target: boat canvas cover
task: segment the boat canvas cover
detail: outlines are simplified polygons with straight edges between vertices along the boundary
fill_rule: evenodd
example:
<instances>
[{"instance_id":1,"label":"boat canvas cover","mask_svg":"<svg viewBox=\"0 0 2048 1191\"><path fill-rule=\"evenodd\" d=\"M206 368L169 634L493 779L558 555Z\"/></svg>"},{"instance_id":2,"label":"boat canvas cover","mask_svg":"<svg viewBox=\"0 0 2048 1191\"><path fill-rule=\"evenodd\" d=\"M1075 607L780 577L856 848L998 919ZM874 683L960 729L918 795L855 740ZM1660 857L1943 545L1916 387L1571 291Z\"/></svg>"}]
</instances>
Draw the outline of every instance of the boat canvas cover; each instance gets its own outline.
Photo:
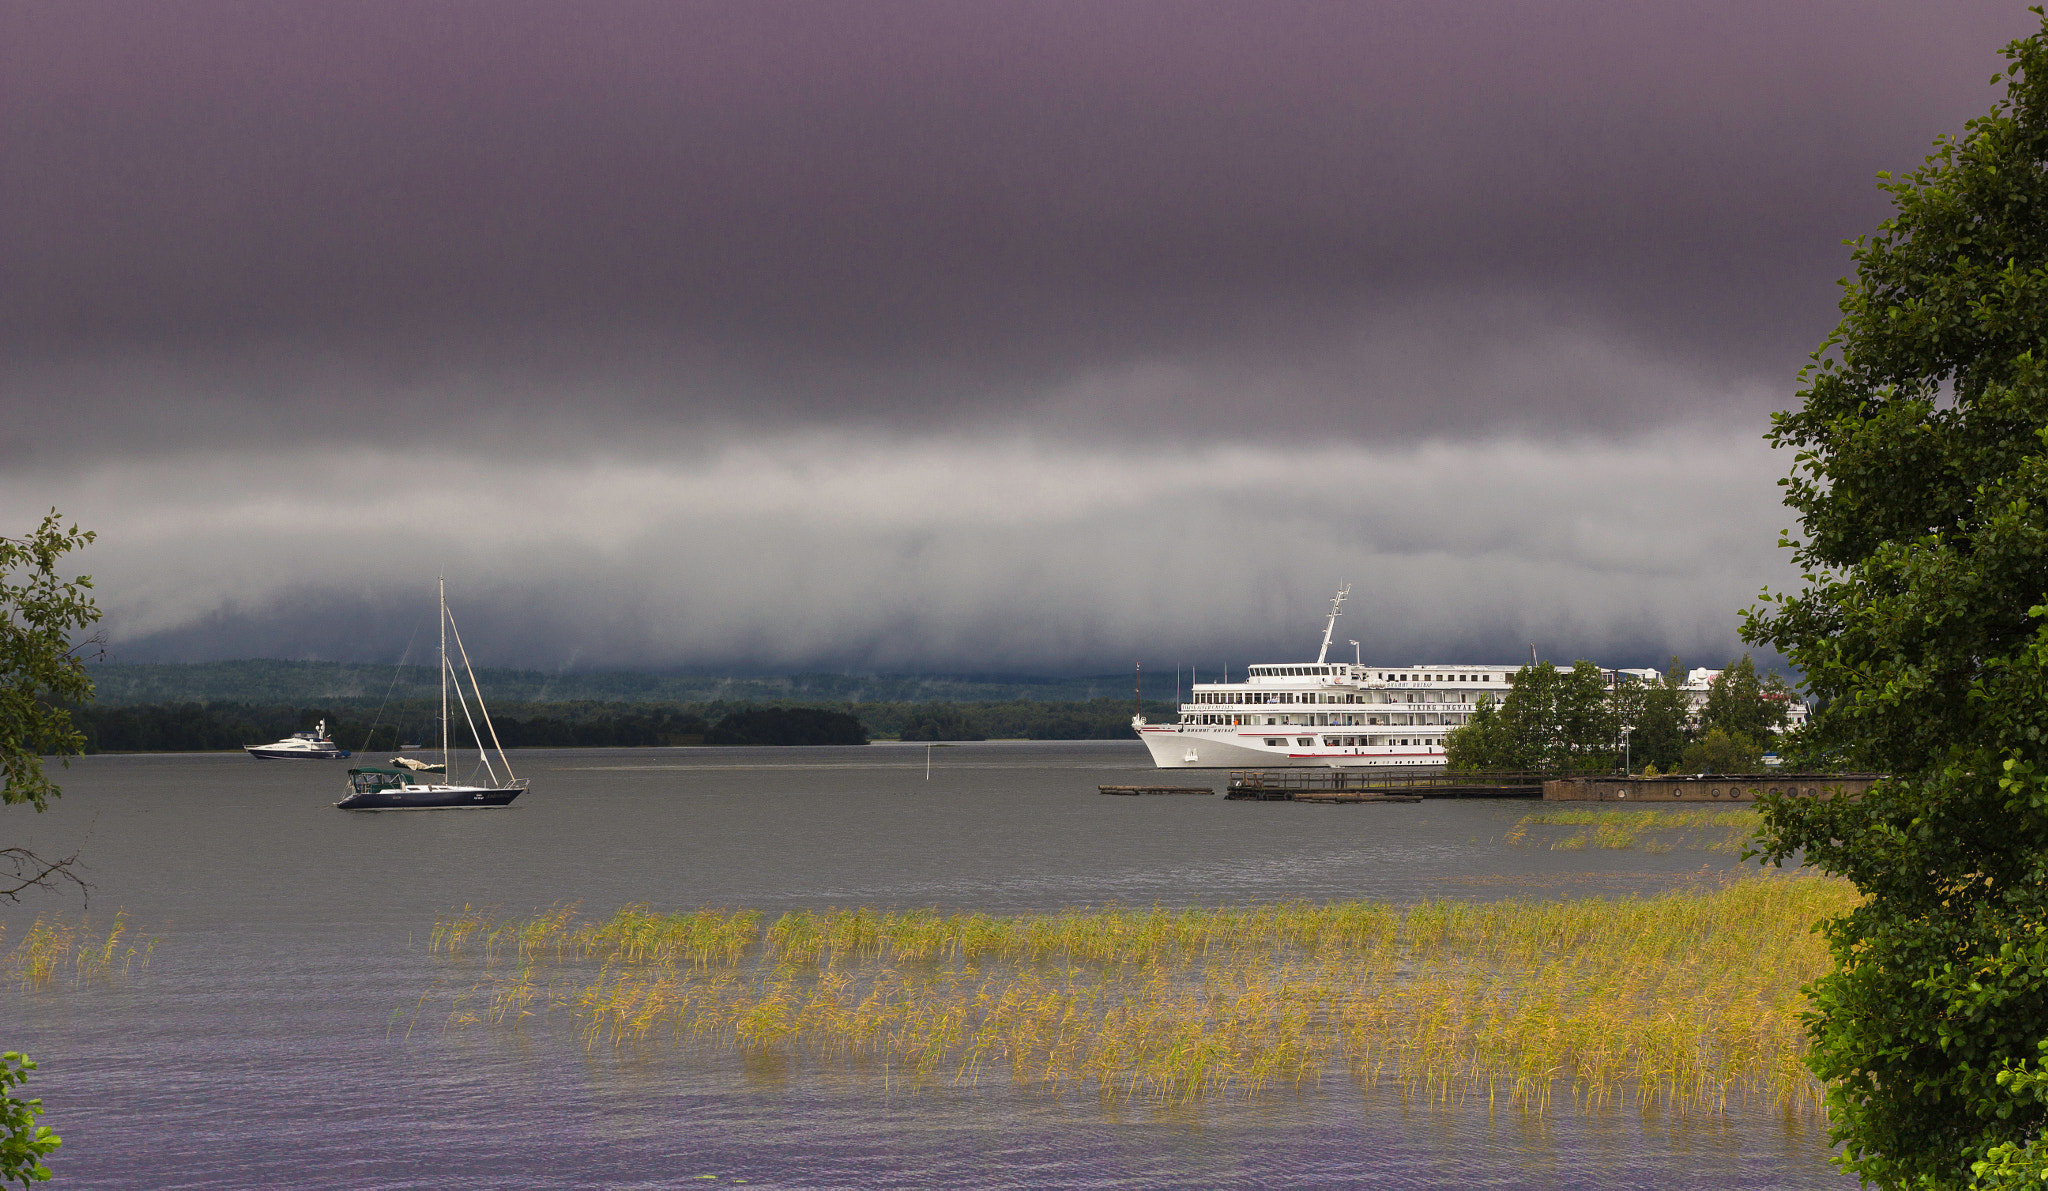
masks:
<instances>
[{"instance_id":1,"label":"boat canvas cover","mask_svg":"<svg viewBox=\"0 0 2048 1191\"><path fill-rule=\"evenodd\" d=\"M350 784L355 790L362 791L396 788L418 784L417 776L401 770L384 768L364 767L349 770Z\"/></svg>"}]
</instances>

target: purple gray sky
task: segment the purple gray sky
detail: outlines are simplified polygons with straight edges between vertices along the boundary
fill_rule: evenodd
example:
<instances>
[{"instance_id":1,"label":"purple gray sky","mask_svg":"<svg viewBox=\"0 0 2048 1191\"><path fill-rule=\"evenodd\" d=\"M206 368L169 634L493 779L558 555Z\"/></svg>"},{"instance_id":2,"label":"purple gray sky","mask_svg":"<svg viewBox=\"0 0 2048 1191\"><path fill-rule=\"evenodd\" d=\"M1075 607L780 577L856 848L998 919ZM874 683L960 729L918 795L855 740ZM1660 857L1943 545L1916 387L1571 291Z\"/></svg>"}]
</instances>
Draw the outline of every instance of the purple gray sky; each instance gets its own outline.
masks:
<instances>
[{"instance_id":1,"label":"purple gray sky","mask_svg":"<svg viewBox=\"0 0 2048 1191\"><path fill-rule=\"evenodd\" d=\"M2002 44L2039 26L2021 2L1609 3L513 3L0 3L0 510L17 533L53 504L102 534L89 553L118 660L396 656L444 570L479 661L536 666L1092 670L1191 662L1204 668L1312 653L1330 590L1355 584L1339 634L1385 662L1591 656L1613 664L1722 660L1737 649L1735 609L1786 580L1774 458L1758 438L1830 326L1848 239L1887 214L1874 174L1906 167L1991 104Z\"/></svg>"}]
</instances>

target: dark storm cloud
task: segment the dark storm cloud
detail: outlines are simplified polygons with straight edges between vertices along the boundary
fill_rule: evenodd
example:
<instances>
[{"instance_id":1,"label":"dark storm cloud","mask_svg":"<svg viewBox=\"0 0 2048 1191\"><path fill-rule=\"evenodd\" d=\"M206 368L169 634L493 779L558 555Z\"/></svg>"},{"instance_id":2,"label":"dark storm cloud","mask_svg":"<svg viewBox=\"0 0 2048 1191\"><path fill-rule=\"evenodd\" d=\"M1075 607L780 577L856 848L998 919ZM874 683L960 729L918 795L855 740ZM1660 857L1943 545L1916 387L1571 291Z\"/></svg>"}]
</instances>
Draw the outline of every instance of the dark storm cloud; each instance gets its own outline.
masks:
<instances>
[{"instance_id":1,"label":"dark storm cloud","mask_svg":"<svg viewBox=\"0 0 2048 1191\"><path fill-rule=\"evenodd\" d=\"M89 561L110 605L110 628L120 660L263 656L395 659L432 597L432 575L447 574L472 649L495 665L942 667L964 665L1082 673L1142 656L1216 666L1312 653L1329 593L1346 580L1357 584L1343 635L1382 661L1512 662L1534 640L1554 656L1657 663L1671 652L1720 659L1735 651L1732 610L1786 576L1771 542L1775 462L1751 434L1678 432L1622 443L1275 447L1221 444L1170 452L960 437L918 440L816 431L728 447L686 469L620 459L504 462L421 447L336 454L319 444L240 459L231 474L197 470L191 457L117 462L42 478L0 471L0 508L46 499L106 533Z\"/></svg>"},{"instance_id":2,"label":"dark storm cloud","mask_svg":"<svg viewBox=\"0 0 2048 1191\"><path fill-rule=\"evenodd\" d=\"M1873 174L1905 167L1990 104L1999 46L2035 25L2020 3L1151 3L22 3L0 4L0 533L25 529L52 503L102 533L88 555L119 657L398 656L435 573L450 576L478 648L493 664L1119 668L1134 657L1220 666L1310 650L1335 585L1360 585L1345 631L1380 661L1512 662L1527 649L1635 664L1732 654L1735 609L1785 579L1773 459L1756 438L1833 317L1844 240L1886 214Z\"/></svg>"},{"instance_id":3,"label":"dark storm cloud","mask_svg":"<svg viewBox=\"0 0 2048 1191\"><path fill-rule=\"evenodd\" d=\"M566 432L615 442L670 414L735 423L997 421L1122 373L1167 367L1203 379L1155 396L1197 431L1237 423L1242 382L1267 382L1266 407L1350 433L1360 412L1381 435L1656 424L1717 409L1754 419L1829 323L1842 240L1883 214L1872 173L1916 161L1931 137L1988 106L1997 47L2031 20L2019 4L862 4L263 4L8 5L0 48L1 307L15 451L86 409L110 415L100 446L145 448L169 435L291 437L309 415L345 412L336 428L374 434L475 408L559 419ZM1567 366L1503 388L1468 361L1518 344ZM1684 391L1607 384L1644 361L1689 375ZM1072 415L1084 426L1131 423L1115 397Z\"/></svg>"}]
</instances>

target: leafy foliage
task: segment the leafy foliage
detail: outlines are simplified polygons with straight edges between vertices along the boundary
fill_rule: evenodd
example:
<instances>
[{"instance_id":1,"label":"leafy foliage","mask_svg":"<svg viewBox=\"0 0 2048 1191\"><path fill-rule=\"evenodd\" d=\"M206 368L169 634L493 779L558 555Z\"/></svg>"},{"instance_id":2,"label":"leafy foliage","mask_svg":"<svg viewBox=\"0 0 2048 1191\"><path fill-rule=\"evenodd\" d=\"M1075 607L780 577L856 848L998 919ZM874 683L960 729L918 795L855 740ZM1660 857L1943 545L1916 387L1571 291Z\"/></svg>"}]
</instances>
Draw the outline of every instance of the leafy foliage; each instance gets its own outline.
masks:
<instances>
[{"instance_id":1,"label":"leafy foliage","mask_svg":"<svg viewBox=\"0 0 2048 1191\"><path fill-rule=\"evenodd\" d=\"M85 743L59 704L89 700L94 689L71 638L98 620L101 613L89 595L91 578L61 579L57 568L64 555L93 541L93 533L64 527L53 509L25 539L0 538L0 804L29 804L39 813L59 791L43 772L44 754L77 754ZM37 1064L16 1052L0 1053L0 1182L18 1181L22 1187L52 1177L41 1159L62 1143L47 1126L36 1125L42 1101L11 1095ZM50 863L21 848L0 849L12 886L0 891L11 898L30 886L47 886L60 876L78 881L69 868L76 857Z\"/></svg>"},{"instance_id":2,"label":"leafy foliage","mask_svg":"<svg viewBox=\"0 0 2048 1191\"><path fill-rule=\"evenodd\" d=\"M95 534L64 527L54 509L26 539L0 538L0 803L30 803L40 812L56 791L43 772L42 757L51 754L76 754L84 742L58 703L79 703L91 698L93 686L73 645L72 634L98 621L101 612L87 593L93 584L88 576L65 581L56 572L62 556L93 541Z\"/></svg>"},{"instance_id":3,"label":"leafy foliage","mask_svg":"<svg viewBox=\"0 0 2048 1191\"><path fill-rule=\"evenodd\" d=\"M0 1053L0 1183L17 1182L25 1189L32 1182L48 1181L52 1176L42 1159L60 1147L61 1140L49 1127L36 1124L41 1108L41 1099L20 1099L10 1092L24 1083L37 1064L19 1052Z\"/></svg>"},{"instance_id":4,"label":"leafy foliage","mask_svg":"<svg viewBox=\"0 0 2048 1191\"><path fill-rule=\"evenodd\" d=\"M1756 740L1745 734L1732 734L1720 727L1713 727L1683 751L1681 766L1684 772L1734 774L1763 772L1763 750Z\"/></svg>"},{"instance_id":5,"label":"leafy foliage","mask_svg":"<svg viewBox=\"0 0 2048 1191\"><path fill-rule=\"evenodd\" d=\"M1675 656L1662 680L1640 687L1640 704L1632 720L1624 714L1624 722L1633 724L1628 740L1628 755L1632 764L1670 770L1678 767L1692 736L1689 699L1681 689L1685 673L1682 663Z\"/></svg>"},{"instance_id":6,"label":"leafy foliage","mask_svg":"<svg viewBox=\"0 0 2048 1191\"><path fill-rule=\"evenodd\" d=\"M1618 759L1619 719L1600 668L1583 659L1564 671L1548 663L1519 669L1506 696L1498 706L1483 698L1468 722L1446 734L1447 767L1457 771L1601 772L1614 767Z\"/></svg>"},{"instance_id":7,"label":"leafy foliage","mask_svg":"<svg viewBox=\"0 0 2048 1191\"><path fill-rule=\"evenodd\" d=\"M1779 675L1759 676L1750 657L1746 655L1726 666L1710 684L1700 726L1702 733L1719 730L1732 738L1745 738L1757 744L1769 741L1785 727L1793 692Z\"/></svg>"},{"instance_id":8,"label":"leafy foliage","mask_svg":"<svg viewBox=\"0 0 2048 1191\"><path fill-rule=\"evenodd\" d=\"M1495 701L1490 694L1481 694L1467 723L1447 732L1444 743L1447 769L1456 772L1515 769L1520 754Z\"/></svg>"},{"instance_id":9,"label":"leafy foliage","mask_svg":"<svg viewBox=\"0 0 2048 1191\"><path fill-rule=\"evenodd\" d=\"M1857 276L1843 286L1842 321L1802 374L1801 408L1775 416L1772 443L1796 451L1793 475L1781 482L1801 532L1785 541L1804 572L1802 591L1769 596L1746 615L1745 639L1782 650L1824 704L1800 747L1894 776L1858 800L1764 799L1760 851L1773 862L1796 856L1851 880L1868 900L1822 926L1838 967L1811 987L1812 1070L1830 1083L1830 1110L1846 1170L1881 1186L1963 1187L1976 1175L1995 1183L2038 1163L2047 1116L2037 1059L2048 1032L2048 490L2048 276L2048 17L2037 34L2009 45L2004 98L1959 137L1940 139L1923 167L1886 183L1897 213L1852 246Z\"/></svg>"}]
</instances>

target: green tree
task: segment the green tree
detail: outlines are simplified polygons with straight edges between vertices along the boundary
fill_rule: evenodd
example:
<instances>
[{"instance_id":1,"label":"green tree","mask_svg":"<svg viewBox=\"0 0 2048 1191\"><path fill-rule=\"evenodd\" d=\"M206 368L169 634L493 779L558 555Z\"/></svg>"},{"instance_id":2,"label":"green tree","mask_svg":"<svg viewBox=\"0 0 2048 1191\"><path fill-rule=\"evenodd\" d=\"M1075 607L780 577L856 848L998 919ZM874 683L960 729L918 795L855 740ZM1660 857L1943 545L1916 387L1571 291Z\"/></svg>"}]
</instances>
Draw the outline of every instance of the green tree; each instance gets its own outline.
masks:
<instances>
[{"instance_id":1,"label":"green tree","mask_svg":"<svg viewBox=\"0 0 2048 1191\"><path fill-rule=\"evenodd\" d=\"M1792 691L1778 675L1759 676L1749 656L1728 664L1711 683L1701 718L1701 731L1721 730L1731 737L1744 737L1761 745L1770 741L1785 727Z\"/></svg>"},{"instance_id":2,"label":"green tree","mask_svg":"<svg viewBox=\"0 0 2048 1191\"><path fill-rule=\"evenodd\" d=\"M1612 749L1617 755L1617 763L1625 759L1630 765L1635 763L1634 748L1624 748L1622 738L1632 736L1634 728L1641 723L1651 689L1657 684L1631 675L1619 675L1609 694L1609 703L1613 729L1617 736Z\"/></svg>"},{"instance_id":3,"label":"green tree","mask_svg":"<svg viewBox=\"0 0 2048 1191\"><path fill-rule=\"evenodd\" d=\"M42 1100L17 1098L10 1091L25 1083L29 1072L36 1069L37 1064L19 1052L0 1053L0 1184L18 1181L24 1189L32 1182L47 1181L53 1176L41 1159L60 1147L61 1141L49 1127L36 1124Z\"/></svg>"},{"instance_id":4,"label":"green tree","mask_svg":"<svg viewBox=\"0 0 2048 1191\"><path fill-rule=\"evenodd\" d=\"M1765 799L1758 848L1772 862L1795 856L1851 880L1867 900L1848 916L1822 924L1837 968L1810 987L1811 1068L1827 1082L1832 1127L1846 1170L1880 1186L1966 1186L1977 1163L1992 1182L2041 1163L2048 1106L2039 1094L2040 1044L2048 1038L2048 361L2041 358L2048 339L2048 16L2035 34L2008 46L2003 99L1909 174L1885 181L1896 213L1852 246L1856 277L1844 284L1841 323L1802 374L1801 408L1776 415L1770 441L1797 454L1784 494L1801 528L1785 538L1804 574L1800 591L1769 595L1745 616L1744 638L1782 651L1823 704L1802 747L1893 775L1860 800Z\"/></svg>"},{"instance_id":5,"label":"green tree","mask_svg":"<svg viewBox=\"0 0 2048 1191\"><path fill-rule=\"evenodd\" d=\"M63 555L94 540L75 526L65 530L53 509L34 532L24 539L0 538L0 804L28 804L40 813L60 792L43 771L44 754L76 755L85 742L57 703L80 704L90 699L93 689L72 636L99 620L100 612L88 594L91 578L62 579L56 570ZM0 1182L19 1181L23 1187L51 1176L41 1159L62 1144L47 1126L36 1125L42 1101L11 1095L36 1065L16 1052L0 1053ZM0 848L0 859L11 875L0 876L0 896L15 898L28 887L50 885L60 877L78 882L71 869L76 857L47 862L23 847Z\"/></svg>"},{"instance_id":6,"label":"green tree","mask_svg":"<svg viewBox=\"0 0 2048 1191\"><path fill-rule=\"evenodd\" d=\"M1732 734L1720 727L1713 727L1684 749L1680 765L1682 772L1695 773L1743 774L1761 772L1763 768L1763 751L1759 742L1744 734Z\"/></svg>"},{"instance_id":7,"label":"green tree","mask_svg":"<svg viewBox=\"0 0 2048 1191\"><path fill-rule=\"evenodd\" d=\"M1661 680L1646 684L1628 741L1630 762L1636 766L1653 765L1668 771L1678 766L1692 735L1690 724L1690 703L1682 688L1685 671L1679 659L1674 657Z\"/></svg>"},{"instance_id":8,"label":"green tree","mask_svg":"<svg viewBox=\"0 0 2048 1191\"><path fill-rule=\"evenodd\" d=\"M1472 720L1446 734L1447 767L1456 770L1491 770L1595 772L1613 767L1618 757L1618 724L1604 677L1597 666L1582 660L1562 672L1549 662L1521 668L1511 681L1512 685L1497 709L1487 700L1476 708Z\"/></svg>"},{"instance_id":9,"label":"green tree","mask_svg":"<svg viewBox=\"0 0 2048 1191\"><path fill-rule=\"evenodd\" d=\"M1552 664L1546 662L1519 669L1513 678L1500 710L1500 730L1504 751L1499 769L1526 770L1550 770L1557 755L1562 751L1559 715L1560 674Z\"/></svg>"},{"instance_id":10,"label":"green tree","mask_svg":"<svg viewBox=\"0 0 2048 1191\"><path fill-rule=\"evenodd\" d=\"M1470 719L1463 725L1452 729L1445 737L1446 765L1453 772L1527 770L1534 762L1518 755L1493 697L1489 694L1481 694Z\"/></svg>"},{"instance_id":11,"label":"green tree","mask_svg":"<svg viewBox=\"0 0 2048 1191\"><path fill-rule=\"evenodd\" d=\"M1612 693L1602 670L1590 661L1578 660L1569 671L1559 672L1556 706L1559 725L1554 749L1545 759L1545 768L1573 772L1602 772L1614 769L1620 762L1620 725Z\"/></svg>"},{"instance_id":12,"label":"green tree","mask_svg":"<svg viewBox=\"0 0 2048 1191\"><path fill-rule=\"evenodd\" d=\"M0 538L0 803L30 803L40 812L56 791L43 772L43 755L76 755L85 743L60 705L85 703L94 689L72 636L99 620L100 611L87 593L92 585L89 575L66 581L56 572L61 556L94 540L94 533L64 527L53 509L34 532L24 539Z\"/></svg>"}]
</instances>

